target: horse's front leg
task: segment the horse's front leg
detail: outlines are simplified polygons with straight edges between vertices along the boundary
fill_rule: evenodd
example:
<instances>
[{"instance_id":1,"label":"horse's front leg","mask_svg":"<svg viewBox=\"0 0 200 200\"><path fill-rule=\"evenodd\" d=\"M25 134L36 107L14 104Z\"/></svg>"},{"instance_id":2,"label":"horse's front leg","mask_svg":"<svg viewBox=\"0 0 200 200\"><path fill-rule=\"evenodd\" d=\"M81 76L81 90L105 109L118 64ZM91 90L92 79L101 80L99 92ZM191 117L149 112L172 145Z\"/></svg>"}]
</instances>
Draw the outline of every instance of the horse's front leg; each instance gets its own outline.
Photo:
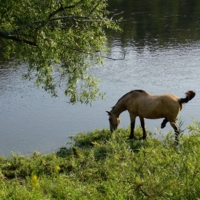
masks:
<instances>
[{"instance_id":1,"label":"horse's front leg","mask_svg":"<svg viewBox=\"0 0 200 200\"><path fill-rule=\"evenodd\" d=\"M134 134L135 122L135 118L137 117L130 115L131 121L131 126L129 139L131 139L135 138Z\"/></svg>"},{"instance_id":2,"label":"horse's front leg","mask_svg":"<svg viewBox=\"0 0 200 200\"><path fill-rule=\"evenodd\" d=\"M140 121L143 132L143 139L146 139L147 133L146 135L145 125L144 118L142 117L140 117Z\"/></svg>"}]
</instances>

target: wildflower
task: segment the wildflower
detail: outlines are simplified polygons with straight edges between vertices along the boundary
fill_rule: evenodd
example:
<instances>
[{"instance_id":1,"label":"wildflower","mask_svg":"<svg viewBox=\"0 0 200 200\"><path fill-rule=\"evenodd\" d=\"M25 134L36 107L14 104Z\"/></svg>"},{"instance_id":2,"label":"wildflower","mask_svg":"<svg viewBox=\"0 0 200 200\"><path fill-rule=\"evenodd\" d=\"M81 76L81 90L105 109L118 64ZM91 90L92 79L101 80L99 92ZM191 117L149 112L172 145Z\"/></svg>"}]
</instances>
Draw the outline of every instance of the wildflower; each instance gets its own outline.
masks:
<instances>
[{"instance_id":1,"label":"wildflower","mask_svg":"<svg viewBox=\"0 0 200 200\"><path fill-rule=\"evenodd\" d=\"M120 154L116 154L115 157L117 159L118 159L122 156Z\"/></svg>"},{"instance_id":2,"label":"wildflower","mask_svg":"<svg viewBox=\"0 0 200 200\"><path fill-rule=\"evenodd\" d=\"M99 144L95 141L90 143L94 146L98 146Z\"/></svg>"},{"instance_id":3,"label":"wildflower","mask_svg":"<svg viewBox=\"0 0 200 200\"><path fill-rule=\"evenodd\" d=\"M32 175L32 185L33 189L37 188L38 186L38 179L37 175Z\"/></svg>"},{"instance_id":4,"label":"wildflower","mask_svg":"<svg viewBox=\"0 0 200 200\"><path fill-rule=\"evenodd\" d=\"M136 180L136 190L138 190L142 187L145 182L146 181L140 180L138 177Z\"/></svg>"},{"instance_id":5,"label":"wildflower","mask_svg":"<svg viewBox=\"0 0 200 200\"><path fill-rule=\"evenodd\" d=\"M57 174L60 170L60 168L57 164L54 168L55 172L57 172Z\"/></svg>"}]
</instances>

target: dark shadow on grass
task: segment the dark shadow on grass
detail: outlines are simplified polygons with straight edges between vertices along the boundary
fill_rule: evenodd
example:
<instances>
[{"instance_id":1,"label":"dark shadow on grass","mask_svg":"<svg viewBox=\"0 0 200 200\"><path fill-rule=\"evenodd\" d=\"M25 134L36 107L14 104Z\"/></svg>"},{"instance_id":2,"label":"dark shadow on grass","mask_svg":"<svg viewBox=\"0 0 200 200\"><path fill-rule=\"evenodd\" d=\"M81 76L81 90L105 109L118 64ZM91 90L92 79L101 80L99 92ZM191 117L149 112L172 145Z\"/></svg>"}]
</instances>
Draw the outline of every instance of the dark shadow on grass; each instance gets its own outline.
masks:
<instances>
[{"instance_id":1,"label":"dark shadow on grass","mask_svg":"<svg viewBox=\"0 0 200 200\"><path fill-rule=\"evenodd\" d=\"M129 139L128 143L129 143L131 150L136 153L137 152L141 151L140 150L144 145L145 141L144 140L134 139L129 140L131 139Z\"/></svg>"},{"instance_id":2,"label":"dark shadow on grass","mask_svg":"<svg viewBox=\"0 0 200 200\"><path fill-rule=\"evenodd\" d=\"M111 136L111 132L109 130L103 129L101 130L95 130L91 132L87 133L79 133L72 137L71 138L72 140L71 145L69 148L65 147L62 147L56 152L57 156L62 157L64 157L72 155L77 156L77 149L88 149L97 148L98 144L106 144L107 141L110 140ZM96 157L104 157L105 153L105 149L102 147L103 148L99 148L99 153L96 154L101 155Z\"/></svg>"}]
</instances>

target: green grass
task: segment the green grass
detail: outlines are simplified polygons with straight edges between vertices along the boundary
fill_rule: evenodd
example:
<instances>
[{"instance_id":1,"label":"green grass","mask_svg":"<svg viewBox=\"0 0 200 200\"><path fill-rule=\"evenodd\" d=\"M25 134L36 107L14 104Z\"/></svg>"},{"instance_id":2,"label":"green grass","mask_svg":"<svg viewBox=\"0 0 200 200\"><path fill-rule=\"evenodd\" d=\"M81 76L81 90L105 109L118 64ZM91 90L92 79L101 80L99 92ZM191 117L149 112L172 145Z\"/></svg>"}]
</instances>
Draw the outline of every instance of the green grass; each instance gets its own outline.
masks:
<instances>
[{"instance_id":1,"label":"green grass","mask_svg":"<svg viewBox=\"0 0 200 200\"><path fill-rule=\"evenodd\" d=\"M185 200L183 199L197 200L200 196L200 123L194 121L194 124L189 126L180 137L180 146L176 148L173 143L174 134L170 133L161 141L150 136L146 141L138 140L128 140L129 130L119 129L112 134L107 130L95 130L89 133L80 133L71 138L71 142L70 147L62 147L58 152L45 155L40 155L37 151L30 157L19 155L14 155L10 158L0 158L0 200L22 200L26 199L31 200L39 200L79 199L84 200L88 199L133 200L147 199L160 200ZM141 131L138 127L136 131L141 136Z\"/></svg>"}]
</instances>

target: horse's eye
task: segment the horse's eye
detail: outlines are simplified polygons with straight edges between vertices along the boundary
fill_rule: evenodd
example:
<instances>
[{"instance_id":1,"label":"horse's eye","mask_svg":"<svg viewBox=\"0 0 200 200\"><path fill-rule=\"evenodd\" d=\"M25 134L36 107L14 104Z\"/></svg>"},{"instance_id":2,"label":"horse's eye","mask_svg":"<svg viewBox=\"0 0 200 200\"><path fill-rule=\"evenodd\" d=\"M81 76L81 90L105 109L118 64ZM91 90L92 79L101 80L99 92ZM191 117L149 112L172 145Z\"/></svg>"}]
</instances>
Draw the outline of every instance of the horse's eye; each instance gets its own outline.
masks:
<instances>
[{"instance_id":1,"label":"horse's eye","mask_svg":"<svg viewBox=\"0 0 200 200\"><path fill-rule=\"evenodd\" d=\"M110 122L113 120L109 119L109 123Z\"/></svg>"}]
</instances>

